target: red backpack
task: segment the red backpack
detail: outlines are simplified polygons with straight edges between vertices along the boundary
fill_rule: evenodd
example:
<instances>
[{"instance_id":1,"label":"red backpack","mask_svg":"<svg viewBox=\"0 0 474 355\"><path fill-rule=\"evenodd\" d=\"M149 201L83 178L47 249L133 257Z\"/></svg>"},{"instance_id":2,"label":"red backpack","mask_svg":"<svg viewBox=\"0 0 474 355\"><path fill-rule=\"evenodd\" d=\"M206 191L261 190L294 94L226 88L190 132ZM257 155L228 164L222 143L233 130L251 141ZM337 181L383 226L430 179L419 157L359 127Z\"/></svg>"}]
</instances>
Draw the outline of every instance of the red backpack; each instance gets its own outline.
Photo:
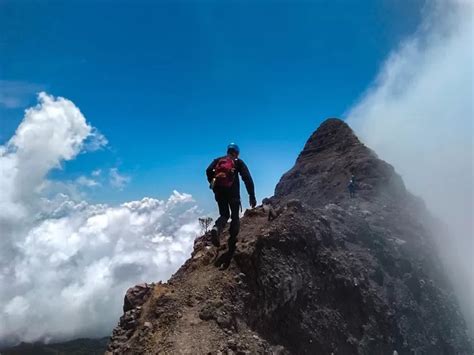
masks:
<instances>
[{"instance_id":1,"label":"red backpack","mask_svg":"<svg viewBox=\"0 0 474 355\"><path fill-rule=\"evenodd\" d=\"M230 187L233 185L234 179L235 164L233 159L229 155L218 160L214 170L215 170L215 186Z\"/></svg>"}]
</instances>

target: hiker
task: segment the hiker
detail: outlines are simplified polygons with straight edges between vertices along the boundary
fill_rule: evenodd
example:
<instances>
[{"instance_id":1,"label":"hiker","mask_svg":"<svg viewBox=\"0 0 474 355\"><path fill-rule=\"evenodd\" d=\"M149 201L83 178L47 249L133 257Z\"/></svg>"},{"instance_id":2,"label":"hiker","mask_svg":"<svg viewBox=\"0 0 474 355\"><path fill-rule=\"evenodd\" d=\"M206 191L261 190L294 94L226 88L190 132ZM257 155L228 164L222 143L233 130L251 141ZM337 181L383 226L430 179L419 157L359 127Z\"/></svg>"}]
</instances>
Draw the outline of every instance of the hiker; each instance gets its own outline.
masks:
<instances>
[{"instance_id":1,"label":"hiker","mask_svg":"<svg viewBox=\"0 0 474 355\"><path fill-rule=\"evenodd\" d=\"M249 171L246 165L239 157L240 149L235 143L230 143L227 148L227 155L213 160L206 171L207 178L215 195L215 199L218 205L219 213L219 217L216 221L214 226L211 230L211 241L216 248L220 245L219 238L230 216L231 220L229 232L227 259L223 264L228 265L235 251L238 233L240 228L239 213L241 208L240 193L240 186L239 173L244 182L249 196L249 203L253 209L256 205L256 201L253 181Z\"/></svg>"},{"instance_id":2,"label":"hiker","mask_svg":"<svg viewBox=\"0 0 474 355\"><path fill-rule=\"evenodd\" d=\"M353 198L355 197L355 188L356 190L355 183L355 178L353 174L349 182L348 187L347 185L349 191L350 197Z\"/></svg>"}]
</instances>

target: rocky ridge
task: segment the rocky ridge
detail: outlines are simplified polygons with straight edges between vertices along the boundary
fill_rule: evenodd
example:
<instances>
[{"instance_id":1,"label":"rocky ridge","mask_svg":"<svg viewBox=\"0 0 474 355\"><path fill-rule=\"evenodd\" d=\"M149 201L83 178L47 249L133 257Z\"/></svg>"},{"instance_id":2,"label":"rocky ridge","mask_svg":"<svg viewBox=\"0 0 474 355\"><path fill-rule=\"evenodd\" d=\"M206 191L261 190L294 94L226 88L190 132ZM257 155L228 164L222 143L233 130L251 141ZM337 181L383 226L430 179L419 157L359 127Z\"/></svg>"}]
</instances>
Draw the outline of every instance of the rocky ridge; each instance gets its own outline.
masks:
<instances>
[{"instance_id":1,"label":"rocky ridge","mask_svg":"<svg viewBox=\"0 0 474 355\"><path fill-rule=\"evenodd\" d=\"M339 119L328 119L310 137L292 169L283 176L268 202L276 213L275 220L268 220L268 205L247 211L242 219L237 252L228 270L217 270L212 263L224 250L213 249L207 235L196 238L193 254L167 283L140 285L129 290L125 298L124 313L109 342L107 354L394 354L472 354L472 346L455 298L437 255L429 229L433 221L422 202L407 191L401 178L391 166L362 144L347 125ZM355 199L348 198L346 187L351 175L355 176L358 190Z\"/></svg>"}]
</instances>

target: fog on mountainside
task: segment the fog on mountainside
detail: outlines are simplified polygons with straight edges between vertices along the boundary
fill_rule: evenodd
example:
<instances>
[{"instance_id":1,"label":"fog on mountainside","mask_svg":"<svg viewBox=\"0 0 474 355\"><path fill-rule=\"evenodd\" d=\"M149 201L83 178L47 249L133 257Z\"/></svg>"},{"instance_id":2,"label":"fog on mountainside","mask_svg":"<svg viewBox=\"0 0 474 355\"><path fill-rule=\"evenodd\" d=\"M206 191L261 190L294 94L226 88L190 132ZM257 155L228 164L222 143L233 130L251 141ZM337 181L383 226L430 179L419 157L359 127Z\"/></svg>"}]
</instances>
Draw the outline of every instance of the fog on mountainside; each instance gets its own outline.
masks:
<instances>
[{"instance_id":1,"label":"fog on mountainside","mask_svg":"<svg viewBox=\"0 0 474 355\"><path fill-rule=\"evenodd\" d=\"M436 1L425 9L425 20L415 34L403 42L389 57L372 85L359 101L347 114L347 121L363 141L377 152L379 156L394 165L411 191L423 198L429 208L445 225L448 232L439 234L439 250L454 282L461 305L472 330L474 330L474 268L472 255L474 251L473 237L473 119L474 115L473 104L474 59L473 55L474 31L473 19L474 5L467 1Z\"/></svg>"}]
</instances>

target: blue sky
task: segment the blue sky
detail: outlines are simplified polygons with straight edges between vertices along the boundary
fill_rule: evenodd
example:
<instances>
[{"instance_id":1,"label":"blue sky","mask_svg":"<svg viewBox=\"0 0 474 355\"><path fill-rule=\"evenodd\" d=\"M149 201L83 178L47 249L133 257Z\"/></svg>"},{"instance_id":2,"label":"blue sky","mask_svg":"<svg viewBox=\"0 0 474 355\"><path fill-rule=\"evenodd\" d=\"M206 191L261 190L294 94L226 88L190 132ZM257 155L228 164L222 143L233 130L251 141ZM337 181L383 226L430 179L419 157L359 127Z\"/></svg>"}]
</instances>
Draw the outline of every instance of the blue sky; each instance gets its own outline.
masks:
<instances>
[{"instance_id":1,"label":"blue sky","mask_svg":"<svg viewBox=\"0 0 474 355\"><path fill-rule=\"evenodd\" d=\"M146 196L165 198L175 189L192 194L205 209L212 208L212 199L204 177L204 169L214 157L223 153L228 142L235 141L241 146L243 159L247 162L254 177L258 200L270 195L281 174L290 168L308 137L324 118L343 115L363 93L388 55L402 39L416 30L422 11L421 1L253 1L48 1L4 1L0 2L0 77L3 94L0 98L0 144L4 143L11 137L22 118L24 109L36 102L35 93L41 90L70 99L78 106L91 124L107 137L109 143L106 149L81 155L53 174L56 179L71 180L100 168L104 171L114 167L131 180L121 191L104 186L89 192L93 201L115 203ZM9 101L2 100L8 92Z\"/></svg>"}]
</instances>

